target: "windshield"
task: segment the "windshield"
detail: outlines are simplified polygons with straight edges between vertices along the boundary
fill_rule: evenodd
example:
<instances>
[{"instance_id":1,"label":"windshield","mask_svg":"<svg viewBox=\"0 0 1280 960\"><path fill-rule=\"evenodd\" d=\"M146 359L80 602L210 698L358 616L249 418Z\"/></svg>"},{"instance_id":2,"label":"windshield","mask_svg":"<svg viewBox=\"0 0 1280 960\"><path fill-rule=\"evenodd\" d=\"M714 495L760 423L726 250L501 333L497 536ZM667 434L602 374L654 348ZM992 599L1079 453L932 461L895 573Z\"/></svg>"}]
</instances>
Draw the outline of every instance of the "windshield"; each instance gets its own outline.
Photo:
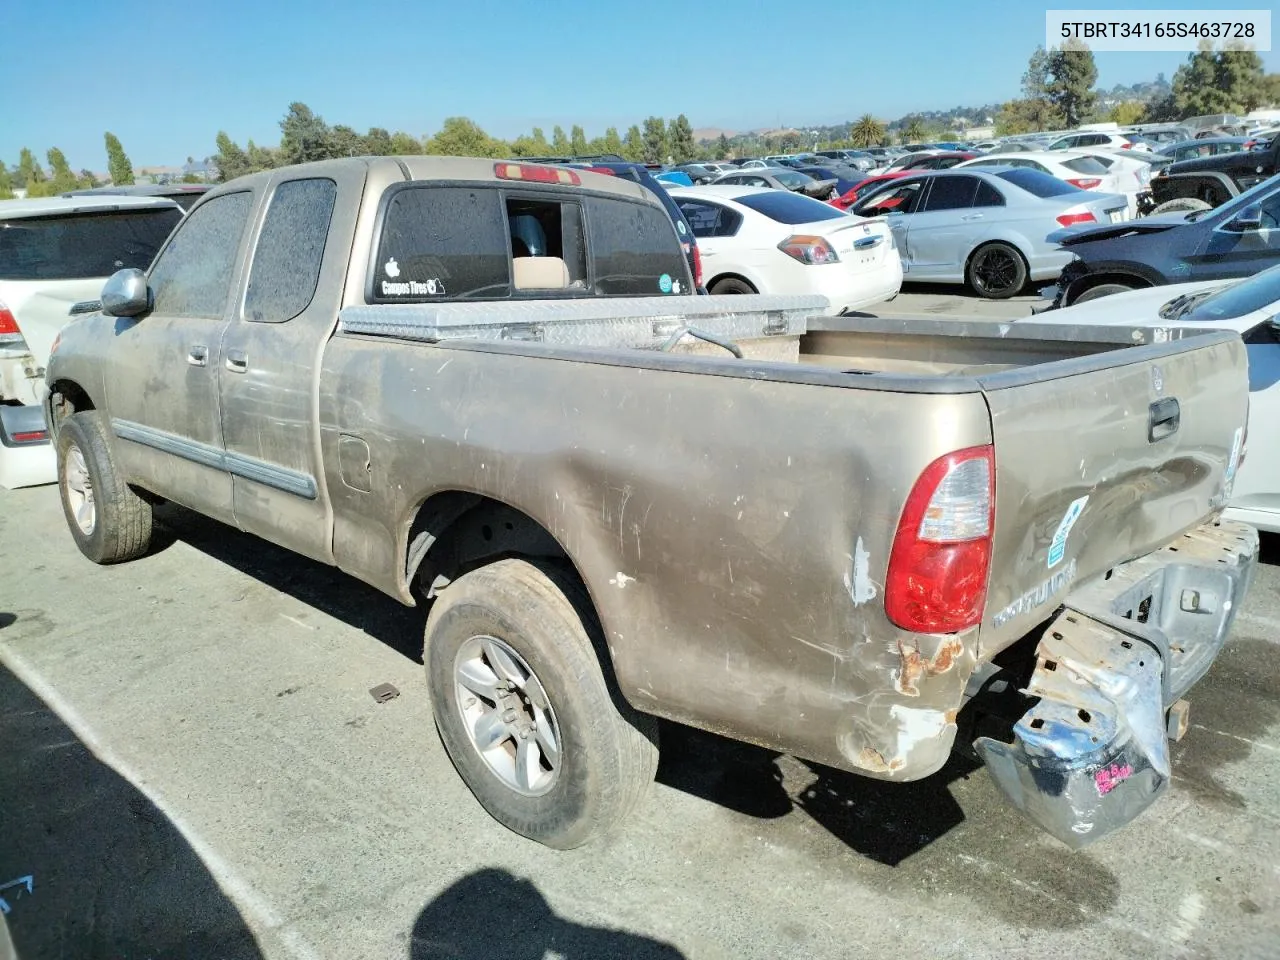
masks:
<instances>
[{"instance_id":1,"label":"windshield","mask_svg":"<svg viewBox=\"0 0 1280 960\"><path fill-rule=\"evenodd\" d=\"M802 188L813 182L812 178L802 173L789 171L780 171L774 174L774 179L785 186L790 189Z\"/></svg>"},{"instance_id":2,"label":"windshield","mask_svg":"<svg viewBox=\"0 0 1280 960\"><path fill-rule=\"evenodd\" d=\"M1208 322L1233 319L1274 306L1280 299L1280 266L1275 266L1250 277L1213 290L1184 295L1169 301L1161 308L1160 315L1163 319Z\"/></svg>"},{"instance_id":3,"label":"windshield","mask_svg":"<svg viewBox=\"0 0 1280 960\"><path fill-rule=\"evenodd\" d=\"M1046 198L1084 192L1077 187L1050 175L1037 170L1018 168L993 173L997 176L1040 198Z\"/></svg>"},{"instance_id":4,"label":"windshield","mask_svg":"<svg viewBox=\"0 0 1280 960\"><path fill-rule=\"evenodd\" d=\"M88 213L66 216L15 219L0 223L0 280L63 280L107 277L121 268L146 269L182 215L178 208L166 205L129 212Z\"/></svg>"},{"instance_id":5,"label":"windshield","mask_svg":"<svg viewBox=\"0 0 1280 960\"><path fill-rule=\"evenodd\" d=\"M733 198L737 202L777 222L789 225L847 218L847 214L826 203L795 193L779 191L769 191L743 195Z\"/></svg>"}]
</instances>

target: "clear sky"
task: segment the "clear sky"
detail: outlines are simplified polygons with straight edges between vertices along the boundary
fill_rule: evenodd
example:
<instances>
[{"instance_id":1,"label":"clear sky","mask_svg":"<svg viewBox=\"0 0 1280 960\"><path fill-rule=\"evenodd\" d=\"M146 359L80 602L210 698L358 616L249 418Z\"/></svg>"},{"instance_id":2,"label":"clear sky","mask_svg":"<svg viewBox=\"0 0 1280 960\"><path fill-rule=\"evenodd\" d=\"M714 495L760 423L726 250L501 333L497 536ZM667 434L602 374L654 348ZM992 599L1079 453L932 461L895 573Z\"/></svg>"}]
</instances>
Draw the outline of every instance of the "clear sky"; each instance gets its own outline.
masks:
<instances>
[{"instance_id":1,"label":"clear sky","mask_svg":"<svg viewBox=\"0 0 1280 960\"><path fill-rule=\"evenodd\" d=\"M510 138L532 127L581 124L592 137L612 124L624 129L651 114L672 117L683 111L696 129L836 123L868 113L890 120L908 112L1001 101L1016 96L1027 57L1044 39L1046 4L1017 0L839 0L823 3L698 0L455 0L412 3L405 0L225 0L196 6L146 0L63 0L46 11L30 5L5 17L7 39L0 62L0 159L13 166L22 145L34 149L42 163L50 145L62 148L74 168L106 169L102 131L116 132L135 166L170 164L214 154L216 132L224 128L238 143L276 144L287 103L300 99L330 123L430 134L447 115L468 115L493 135ZM1186 53L1098 53L1100 86L1151 80L1162 70L1170 80ZM1267 4L1126 0L1125 8L1184 9L1266 8ZM1280 71L1280 56L1263 53L1267 70ZM1054 7L1104 7L1079 0Z\"/></svg>"}]
</instances>

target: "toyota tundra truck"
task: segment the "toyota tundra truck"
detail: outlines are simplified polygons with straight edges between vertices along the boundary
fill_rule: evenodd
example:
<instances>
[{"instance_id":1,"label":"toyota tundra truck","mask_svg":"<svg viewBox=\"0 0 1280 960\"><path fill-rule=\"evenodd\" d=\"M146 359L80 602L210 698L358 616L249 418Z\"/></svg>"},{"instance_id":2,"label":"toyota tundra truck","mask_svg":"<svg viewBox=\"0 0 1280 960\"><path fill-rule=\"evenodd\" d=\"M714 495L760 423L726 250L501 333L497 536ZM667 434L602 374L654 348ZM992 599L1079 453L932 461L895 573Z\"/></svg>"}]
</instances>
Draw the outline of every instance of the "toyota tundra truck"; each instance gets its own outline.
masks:
<instances>
[{"instance_id":1,"label":"toyota tundra truck","mask_svg":"<svg viewBox=\"0 0 1280 960\"><path fill-rule=\"evenodd\" d=\"M659 716L884 781L914 781L940 770L954 749L975 750L1011 803L1063 843L1079 848L1134 818L1170 785L1170 741L1186 730L1187 695L1223 646L1257 560L1257 533L1220 517L1244 452L1248 389L1245 347L1231 331L1144 345L959 333L945 322L824 318L821 298L697 295L676 231L658 201L634 182L566 167L457 157L340 159L253 174L209 190L174 232L148 271L121 270L104 285L101 312L77 318L60 333L47 368L45 414L57 445L60 493L71 536L85 556L101 565L143 556L152 538L154 504L167 499L344 571L410 606L425 605L425 685L444 747L478 801L504 826L555 848L575 847L614 827L644 794L657 766ZM886 228L858 220L828 254L856 269L860 237Z\"/></svg>"}]
</instances>

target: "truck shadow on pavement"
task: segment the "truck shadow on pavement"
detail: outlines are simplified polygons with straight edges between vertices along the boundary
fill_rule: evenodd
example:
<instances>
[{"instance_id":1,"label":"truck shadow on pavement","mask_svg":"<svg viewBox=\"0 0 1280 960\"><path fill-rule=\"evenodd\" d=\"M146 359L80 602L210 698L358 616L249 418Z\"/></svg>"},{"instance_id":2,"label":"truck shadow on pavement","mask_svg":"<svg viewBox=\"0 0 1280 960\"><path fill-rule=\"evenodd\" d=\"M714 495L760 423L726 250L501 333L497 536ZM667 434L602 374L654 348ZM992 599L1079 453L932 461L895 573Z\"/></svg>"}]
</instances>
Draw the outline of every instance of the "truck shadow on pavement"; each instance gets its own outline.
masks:
<instances>
[{"instance_id":1,"label":"truck shadow on pavement","mask_svg":"<svg viewBox=\"0 0 1280 960\"><path fill-rule=\"evenodd\" d=\"M180 957L186 960L257 960L263 956L249 927L177 827L129 782L97 758L53 712L9 671L0 665L0 903L0 956L6 946L2 928L6 924L16 958L72 957L83 960L143 957ZM0 614L0 626L14 622L11 614Z\"/></svg>"},{"instance_id":2,"label":"truck shadow on pavement","mask_svg":"<svg viewBox=\"0 0 1280 960\"><path fill-rule=\"evenodd\" d=\"M626 958L630 960L684 960L684 954L669 944L621 930L582 925L557 915L534 884L499 868L485 868L461 878L423 908L414 925L409 956L411 960L541 960L549 954L563 960L603 960L607 958Z\"/></svg>"}]
</instances>

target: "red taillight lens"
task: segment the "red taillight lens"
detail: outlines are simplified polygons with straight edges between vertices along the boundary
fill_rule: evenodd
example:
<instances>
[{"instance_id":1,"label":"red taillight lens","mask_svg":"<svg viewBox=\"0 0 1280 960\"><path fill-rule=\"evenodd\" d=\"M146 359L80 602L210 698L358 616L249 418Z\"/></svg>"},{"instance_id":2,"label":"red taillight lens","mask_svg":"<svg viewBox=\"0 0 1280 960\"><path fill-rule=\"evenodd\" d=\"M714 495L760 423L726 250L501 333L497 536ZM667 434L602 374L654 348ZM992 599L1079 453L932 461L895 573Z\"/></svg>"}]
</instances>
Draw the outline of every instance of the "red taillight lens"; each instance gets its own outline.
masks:
<instances>
[{"instance_id":1,"label":"red taillight lens","mask_svg":"<svg viewBox=\"0 0 1280 960\"><path fill-rule=\"evenodd\" d=\"M616 176L615 171L609 168L605 167L591 166L591 167L584 168L589 172L597 173L610 176Z\"/></svg>"},{"instance_id":2,"label":"red taillight lens","mask_svg":"<svg viewBox=\"0 0 1280 960\"><path fill-rule=\"evenodd\" d=\"M0 345L19 343L23 341L22 333L13 314L4 303L0 301Z\"/></svg>"},{"instance_id":3,"label":"red taillight lens","mask_svg":"<svg viewBox=\"0 0 1280 960\"><path fill-rule=\"evenodd\" d=\"M1068 227L1075 224L1096 222L1096 219L1092 213L1086 212L1081 213L1067 214L1063 214L1056 217L1057 222L1064 227Z\"/></svg>"},{"instance_id":4,"label":"red taillight lens","mask_svg":"<svg viewBox=\"0 0 1280 960\"><path fill-rule=\"evenodd\" d=\"M1092 189L1100 185L1102 182L1101 178L1078 178L1074 179L1067 179L1066 182L1081 189Z\"/></svg>"},{"instance_id":5,"label":"red taillight lens","mask_svg":"<svg viewBox=\"0 0 1280 960\"><path fill-rule=\"evenodd\" d=\"M20 443L48 440L48 435L46 431L31 431L17 432L12 435L13 440Z\"/></svg>"},{"instance_id":6,"label":"red taillight lens","mask_svg":"<svg viewBox=\"0 0 1280 960\"><path fill-rule=\"evenodd\" d=\"M581 184L580 176L573 170L568 168L543 165L499 162L494 165L494 172L498 178L503 179L530 182L572 185L576 186Z\"/></svg>"},{"instance_id":7,"label":"red taillight lens","mask_svg":"<svg viewBox=\"0 0 1280 960\"><path fill-rule=\"evenodd\" d=\"M780 250L802 263L813 265L838 262L839 258L835 250L824 237L812 235L792 235L777 245Z\"/></svg>"},{"instance_id":8,"label":"red taillight lens","mask_svg":"<svg viewBox=\"0 0 1280 960\"><path fill-rule=\"evenodd\" d=\"M701 254L698 246L695 242L693 246L693 256L694 276L695 290L703 286L703 267Z\"/></svg>"},{"instance_id":9,"label":"red taillight lens","mask_svg":"<svg viewBox=\"0 0 1280 960\"><path fill-rule=\"evenodd\" d=\"M1123 144L1122 143L1121 148L1124 149L1131 149L1134 144L1127 142Z\"/></svg>"},{"instance_id":10,"label":"red taillight lens","mask_svg":"<svg viewBox=\"0 0 1280 960\"><path fill-rule=\"evenodd\" d=\"M903 630L926 633L951 633L979 624L985 603L993 531L995 474L992 445L966 448L938 458L924 470L907 499L893 544L886 578L885 607L888 618Z\"/></svg>"}]
</instances>

